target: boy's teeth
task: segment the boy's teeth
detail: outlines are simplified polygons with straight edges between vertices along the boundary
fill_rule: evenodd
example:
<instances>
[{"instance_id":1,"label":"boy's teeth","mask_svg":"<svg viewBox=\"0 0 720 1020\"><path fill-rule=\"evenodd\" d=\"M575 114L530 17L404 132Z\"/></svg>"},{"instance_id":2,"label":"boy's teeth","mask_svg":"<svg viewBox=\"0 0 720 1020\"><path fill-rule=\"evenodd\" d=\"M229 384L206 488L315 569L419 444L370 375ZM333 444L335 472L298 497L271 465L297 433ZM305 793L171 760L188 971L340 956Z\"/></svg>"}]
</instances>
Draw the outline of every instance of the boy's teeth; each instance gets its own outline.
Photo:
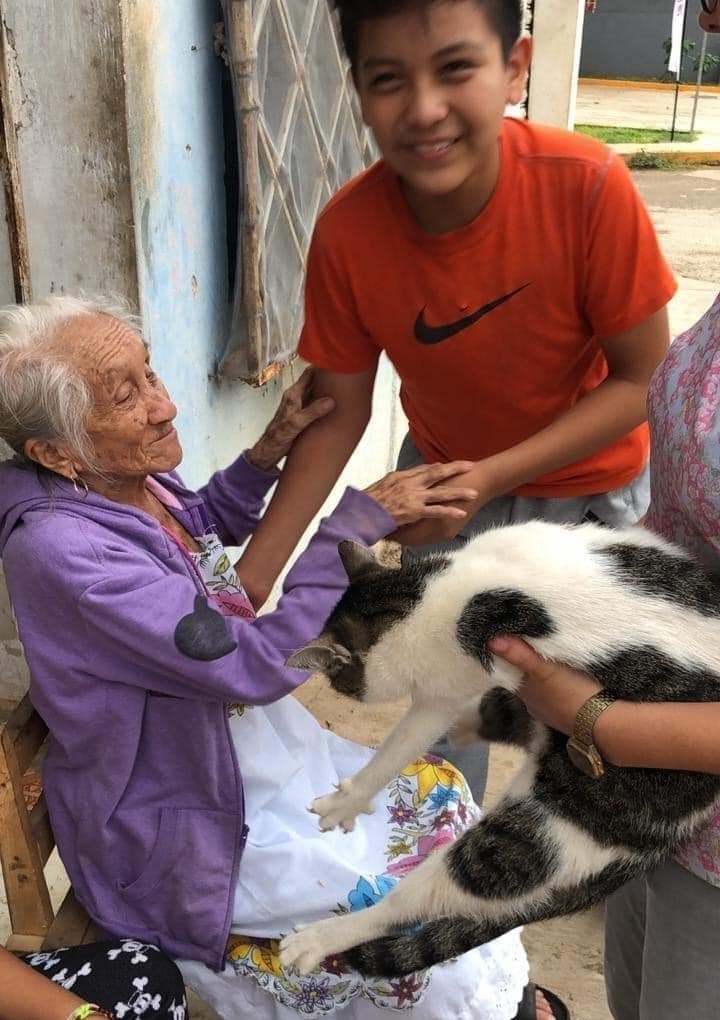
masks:
<instances>
[{"instance_id":1,"label":"boy's teeth","mask_svg":"<svg viewBox=\"0 0 720 1020\"><path fill-rule=\"evenodd\" d=\"M427 153L434 154L440 152L449 148L451 144L450 140L438 143L430 144L420 144L415 147L420 153Z\"/></svg>"}]
</instances>

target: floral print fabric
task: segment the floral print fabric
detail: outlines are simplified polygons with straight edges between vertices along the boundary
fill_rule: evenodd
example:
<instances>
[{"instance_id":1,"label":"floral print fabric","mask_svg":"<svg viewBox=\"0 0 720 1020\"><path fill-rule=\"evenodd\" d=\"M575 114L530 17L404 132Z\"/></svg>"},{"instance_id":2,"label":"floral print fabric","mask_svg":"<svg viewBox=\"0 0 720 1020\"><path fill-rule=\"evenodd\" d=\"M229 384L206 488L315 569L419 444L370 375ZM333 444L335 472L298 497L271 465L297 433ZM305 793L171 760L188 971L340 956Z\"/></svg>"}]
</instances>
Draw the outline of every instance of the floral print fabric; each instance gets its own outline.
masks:
<instances>
[{"instance_id":1,"label":"floral print fabric","mask_svg":"<svg viewBox=\"0 0 720 1020\"><path fill-rule=\"evenodd\" d=\"M258 1020L329 1016L342 1009L344 1020L372 1020L385 1010L412 1011L413 1020L434 1020L443 1015L462 1020L511 1020L527 980L527 960L517 931L513 932L454 961L424 972L394 979L364 978L334 958L308 977L283 972L278 959L278 938L296 925L340 913L365 909L387 894L405 874L481 818L462 775L449 763L430 755L409 765L376 799L374 814L359 816L353 833L320 832L317 818L306 810L313 799L330 791L340 778L356 773L374 753L321 727L295 698L287 697L267 706L228 705L228 721L243 779L248 836L239 871L225 972L215 977L199 965L182 962L183 972L204 998L224 1017L252 1015ZM214 606L225 593L245 595L232 567L210 536L203 536L204 551L192 557Z\"/></svg>"},{"instance_id":2,"label":"floral print fabric","mask_svg":"<svg viewBox=\"0 0 720 1020\"><path fill-rule=\"evenodd\" d=\"M709 311L690 329L676 339L651 384L648 401L652 438L651 467L651 504L646 520L647 526L689 551L714 572L720 571L720 298L719 294ZM718 812L689 845L676 855L676 859L690 871L716 886L720 886L720 806Z\"/></svg>"}]
</instances>

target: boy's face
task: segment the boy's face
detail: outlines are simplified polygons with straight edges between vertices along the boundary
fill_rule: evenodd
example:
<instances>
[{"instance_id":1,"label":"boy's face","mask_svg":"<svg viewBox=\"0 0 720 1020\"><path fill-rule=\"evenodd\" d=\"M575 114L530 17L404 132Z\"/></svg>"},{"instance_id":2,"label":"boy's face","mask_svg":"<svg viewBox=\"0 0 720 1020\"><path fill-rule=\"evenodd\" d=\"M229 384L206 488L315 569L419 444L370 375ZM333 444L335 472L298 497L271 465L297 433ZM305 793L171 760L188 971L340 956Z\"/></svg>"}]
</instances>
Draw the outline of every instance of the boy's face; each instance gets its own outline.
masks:
<instances>
[{"instance_id":1,"label":"boy's face","mask_svg":"<svg viewBox=\"0 0 720 1020\"><path fill-rule=\"evenodd\" d=\"M472 0L438 0L422 11L407 11L361 24L355 78L365 122L373 133L383 157L402 179L412 205L462 191L486 193L494 187L499 165L497 142L506 104L519 102L523 96L531 50L528 39L519 40L505 61L500 38L490 24L483 9Z\"/></svg>"}]
</instances>

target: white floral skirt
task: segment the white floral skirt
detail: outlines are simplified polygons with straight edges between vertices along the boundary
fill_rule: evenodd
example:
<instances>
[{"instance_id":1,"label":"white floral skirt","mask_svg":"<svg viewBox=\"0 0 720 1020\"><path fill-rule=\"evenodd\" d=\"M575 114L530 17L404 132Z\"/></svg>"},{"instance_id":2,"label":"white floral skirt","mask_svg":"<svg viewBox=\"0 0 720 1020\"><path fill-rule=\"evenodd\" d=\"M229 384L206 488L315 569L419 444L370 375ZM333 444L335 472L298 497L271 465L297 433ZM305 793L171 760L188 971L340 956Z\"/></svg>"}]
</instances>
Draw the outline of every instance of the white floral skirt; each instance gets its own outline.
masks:
<instances>
[{"instance_id":1,"label":"white floral skirt","mask_svg":"<svg viewBox=\"0 0 720 1020\"><path fill-rule=\"evenodd\" d=\"M243 778L249 835L240 866L226 970L216 975L198 963L181 963L186 980L227 1020L291 1020L298 1017L324 1017L342 1010L343 1020L371 1020L387 1009L412 1011L413 1020L511 1020L528 978L527 960L517 932L512 932L453 961L401 978L365 978L336 960L326 961L325 968L305 977L283 972L278 960L278 939L296 925L373 905L434 849L450 842L481 817L461 774L451 764L429 756L411 764L376 798L374 814L359 816L353 833L320 832L317 817L306 810L313 798L330 792L339 779L356 773L374 752L323 729L295 698L289 697L264 708L233 708L230 724Z\"/></svg>"}]
</instances>

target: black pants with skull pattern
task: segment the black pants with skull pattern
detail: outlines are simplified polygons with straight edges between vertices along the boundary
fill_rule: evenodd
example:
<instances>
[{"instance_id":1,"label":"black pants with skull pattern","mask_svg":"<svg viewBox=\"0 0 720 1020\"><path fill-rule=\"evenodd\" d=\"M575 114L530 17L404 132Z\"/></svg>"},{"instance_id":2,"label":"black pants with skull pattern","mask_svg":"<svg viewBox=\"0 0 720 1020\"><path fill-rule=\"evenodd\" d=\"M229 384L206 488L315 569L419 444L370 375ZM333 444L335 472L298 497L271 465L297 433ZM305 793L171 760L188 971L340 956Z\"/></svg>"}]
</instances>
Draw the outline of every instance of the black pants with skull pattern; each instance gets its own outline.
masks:
<instances>
[{"instance_id":1,"label":"black pants with skull pattern","mask_svg":"<svg viewBox=\"0 0 720 1020\"><path fill-rule=\"evenodd\" d=\"M119 1020L189 1020L183 980L175 963L154 946L130 939L100 942L49 952L45 951L22 955L24 962L55 983L107 1011Z\"/></svg>"}]
</instances>

